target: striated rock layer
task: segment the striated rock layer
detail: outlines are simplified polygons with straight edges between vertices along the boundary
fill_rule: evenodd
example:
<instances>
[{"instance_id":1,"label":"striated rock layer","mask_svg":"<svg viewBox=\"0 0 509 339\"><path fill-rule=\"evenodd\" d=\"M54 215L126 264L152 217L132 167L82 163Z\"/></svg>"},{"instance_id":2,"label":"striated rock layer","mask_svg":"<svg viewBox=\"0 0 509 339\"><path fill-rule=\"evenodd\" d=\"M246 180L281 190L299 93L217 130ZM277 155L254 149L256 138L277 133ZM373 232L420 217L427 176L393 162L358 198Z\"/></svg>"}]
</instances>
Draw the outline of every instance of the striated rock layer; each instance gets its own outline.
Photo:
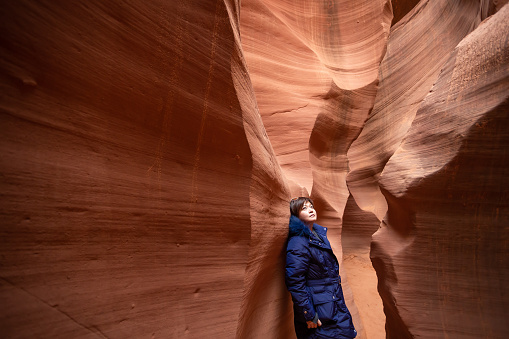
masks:
<instances>
[{"instance_id":1,"label":"striated rock layer","mask_svg":"<svg viewBox=\"0 0 509 339\"><path fill-rule=\"evenodd\" d=\"M509 146L508 124L509 98L509 8L506 0L360 1L242 0L179 1L123 2L93 0L81 3L18 0L2 2L0 46L1 203L0 250L0 329L4 338L147 338L294 338L291 301L284 285L284 255L290 196L312 195L322 223L329 227L331 242L340 260L346 298L361 338L462 337L508 338L509 330L504 317L508 302Z\"/></svg>"},{"instance_id":2,"label":"striated rock layer","mask_svg":"<svg viewBox=\"0 0 509 339\"><path fill-rule=\"evenodd\" d=\"M361 1L353 4L349 1L292 1L248 0L242 2L241 28L242 42L259 109L267 132L286 177L297 185L305 188L310 193L313 183L308 150L309 138L318 114L330 107L330 98L336 95L337 90L351 90L363 88L377 80L378 66L383 56L391 18L390 1ZM365 97L368 104L371 99L371 93ZM362 116L355 119L363 120Z\"/></svg>"},{"instance_id":3,"label":"striated rock layer","mask_svg":"<svg viewBox=\"0 0 509 339\"><path fill-rule=\"evenodd\" d=\"M509 235L509 148L509 6L505 6L500 12L490 18L460 43L448 59L431 91L419 107L414 121L404 140L383 170L380 183L389 208L381 230L374 236L373 260L380 278L380 288L388 318L387 333L389 338L415 337L502 338L509 336L506 312L509 302L507 287L509 283L509 258L507 254Z\"/></svg>"},{"instance_id":4,"label":"striated rock layer","mask_svg":"<svg viewBox=\"0 0 509 339\"><path fill-rule=\"evenodd\" d=\"M330 239L337 256L342 259L341 237L342 217L349 194L345 180L348 169L346 154L350 145L359 133L373 105L377 89L378 66L385 50L385 43L392 18L391 5L389 1L361 1L354 4L349 1L288 1L248 0L242 2L241 27L242 42L260 113L279 162L294 196L310 194L315 201L319 217L318 222L328 226ZM364 324L351 290L348 272L342 267L341 272L349 306L360 338L371 337L383 337L383 322L377 323L378 328L370 323ZM376 295L376 279L372 266L362 267L371 278L368 289ZM369 241L365 241L362 249L352 249L368 263ZM380 301L378 307L368 310L380 319L384 318ZM368 307L361 307L367 313Z\"/></svg>"},{"instance_id":5,"label":"striated rock layer","mask_svg":"<svg viewBox=\"0 0 509 339\"><path fill-rule=\"evenodd\" d=\"M247 313L243 298L255 278L268 276L275 286L264 314L279 321L268 328L282 327L288 333L292 317L285 309L289 303L280 278L273 277L261 269L281 262L277 255L264 260L261 267L255 265L269 254L281 252L286 236L287 202L289 195L258 114L241 52L238 28L239 4L233 1L210 1L201 3L157 1L132 3L93 1L79 4L62 2L4 1L2 5L0 65L1 173L1 300L0 325L3 337L31 338L80 337L235 338L240 315ZM260 243L263 230L271 240L270 251Z\"/></svg>"},{"instance_id":6,"label":"striated rock layer","mask_svg":"<svg viewBox=\"0 0 509 339\"><path fill-rule=\"evenodd\" d=\"M419 105L429 91L449 55L459 42L479 24L488 14L489 2L473 0L469 1L457 1L441 0L439 1L422 1L409 13L392 28L385 57L380 66L380 83L373 109L360 134L348 151L350 171L348 175L348 186L359 207L374 214L381 220L387 211L387 204L379 190L377 180L386 163L395 151L412 123Z\"/></svg>"}]
</instances>

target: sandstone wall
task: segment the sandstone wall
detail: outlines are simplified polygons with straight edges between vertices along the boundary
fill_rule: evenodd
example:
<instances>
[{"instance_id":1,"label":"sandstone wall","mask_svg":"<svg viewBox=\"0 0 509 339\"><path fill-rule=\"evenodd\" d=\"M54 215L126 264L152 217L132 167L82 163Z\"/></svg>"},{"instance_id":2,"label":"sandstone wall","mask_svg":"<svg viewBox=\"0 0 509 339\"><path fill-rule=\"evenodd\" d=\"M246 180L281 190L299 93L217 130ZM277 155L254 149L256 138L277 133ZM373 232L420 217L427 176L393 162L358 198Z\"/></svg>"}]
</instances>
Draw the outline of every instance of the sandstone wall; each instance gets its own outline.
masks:
<instances>
[{"instance_id":1,"label":"sandstone wall","mask_svg":"<svg viewBox=\"0 0 509 339\"><path fill-rule=\"evenodd\" d=\"M260 121L239 45L238 28L239 4L232 1L204 1L198 4L185 1L109 2L2 1L1 30L1 193L1 304L0 325L2 338L106 337L111 338L204 338L230 338L236 335L245 286L260 272L245 270L263 254L254 242L260 230L275 229L269 233L281 251L286 235L286 202L289 196ZM272 303L288 305L286 297ZM277 306L266 314L279 314Z\"/></svg>"},{"instance_id":2,"label":"sandstone wall","mask_svg":"<svg viewBox=\"0 0 509 339\"><path fill-rule=\"evenodd\" d=\"M508 108L509 86L509 8L505 1L471 0L384 0L370 1L228 0L123 2L94 0L83 2L2 0L0 47L1 190L0 263L0 336L7 338L205 338L294 338L291 304L283 277L289 198L308 194L315 200L320 222L328 226L334 250L340 260L346 298L361 338L480 338L503 338L509 335L505 314L508 304L509 159Z\"/></svg>"},{"instance_id":3,"label":"sandstone wall","mask_svg":"<svg viewBox=\"0 0 509 339\"><path fill-rule=\"evenodd\" d=\"M372 256L381 283L380 288L388 320L387 333L388 338L415 337L500 338L509 335L505 312L509 304L506 287L509 282L509 263L507 253L509 214L508 198L509 186L509 123L508 119L509 105L509 7L505 6L501 11L484 22L455 48L444 65L436 82L419 107L411 127L400 146L386 165L380 177L382 191L388 202L388 212L380 230L374 236Z\"/></svg>"},{"instance_id":4,"label":"sandstone wall","mask_svg":"<svg viewBox=\"0 0 509 339\"><path fill-rule=\"evenodd\" d=\"M378 66L384 54L392 16L391 3L386 1L286 1L250 0L242 2L241 19L241 33L244 52L261 116L268 135L284 174L290 185L292 196L311 195L318 210L319 222L328 226L331 242L338 258L342 259L341 231L343 213L349 194L345 179L348 171L347 151L359 133L373 105L377 90ZM358 280L350 283L348 270L342 266L341 271L348 306L353 314L359 338L372 337L383 337L384 325L381 301L376 292L376 277L369 261L369 240L365 240L362 249L354 247L352 255L368 264L357 267L359 281L369 277L369 283L363 285L375 299L365 298L366 292L361 290L356 298L349 285L359 284ZM376 314L377 323L364 323L363 318L366 313ZM357 307L357 300L362 300Z\"/></svg>"}]
</instances>

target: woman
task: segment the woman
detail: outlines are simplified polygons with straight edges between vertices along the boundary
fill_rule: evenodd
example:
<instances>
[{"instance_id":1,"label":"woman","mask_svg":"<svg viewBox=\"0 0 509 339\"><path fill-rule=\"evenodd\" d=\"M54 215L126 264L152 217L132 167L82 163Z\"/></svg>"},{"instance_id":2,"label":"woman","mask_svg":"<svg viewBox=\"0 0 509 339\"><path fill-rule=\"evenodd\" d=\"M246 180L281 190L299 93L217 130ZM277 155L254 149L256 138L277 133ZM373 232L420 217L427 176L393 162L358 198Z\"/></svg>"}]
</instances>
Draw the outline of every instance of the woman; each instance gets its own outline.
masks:
<instances>
[{"instance_id":1,"label":"woman","mask_svg":"<svg viewBox=\"0 0 509 339\"><path fill-rule=\"evenodd\" d=\"M294 321L296 334L298 339L324 338L354 338L357 333L354 328L351 316L345 304L341 284L338 261L332 250L326 235L326 228L314 223L318 218L311 199L306 197L293 198L290 204L289 240L287 245L286 266L286 285L291 294L294 307Z\"/></svg>"}]
</instances>

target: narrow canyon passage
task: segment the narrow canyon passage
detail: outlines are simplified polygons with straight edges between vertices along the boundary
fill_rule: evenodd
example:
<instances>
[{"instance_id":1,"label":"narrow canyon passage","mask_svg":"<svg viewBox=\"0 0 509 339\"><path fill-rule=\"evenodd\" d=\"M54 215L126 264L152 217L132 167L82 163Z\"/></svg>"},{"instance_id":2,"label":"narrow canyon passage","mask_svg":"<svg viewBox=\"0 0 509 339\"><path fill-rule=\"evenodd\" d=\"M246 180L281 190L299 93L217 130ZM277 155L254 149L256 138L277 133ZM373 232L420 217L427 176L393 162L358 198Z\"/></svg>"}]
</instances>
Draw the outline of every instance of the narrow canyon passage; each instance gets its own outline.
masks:
<instances>
[{"instance_id":1,"label":"narrow canyon passage","mask_svg":"<svg viewBox=\"0 0 509 339\"><path fill-rule=\"evenodd\" d=\"M263 122L284 176L289 182L292 196L311 195L322 214L319 222L329 226L336 251L342 254L342 277L346 278L349 305L360 330L359 337L373 338L427 336L426 329L408 328L413 318L412 312L400 313L396 291L414 290L415 286L395 285L398 279L406 281L415 275L392 267L390 273L386 267L392 264L394 254L419 243L412 233L394 227L414 228L418 209L403 203L401 207L390 207L394 199L381 189L378 182L387 162L400 146L411 126L419 131L414 119L457 46L487 18L501 9L504 4L485 1L429 1L357 2L354 7L349 1L321 2L253 0L242 2L241 19L241 36L244 53ZM464 105L464 118L477 116L491 109ZM495 50L508 48L498 46L494 38L483 48L486 54L491 49L498 60L507 60ZM409 164L414 177L416 165L433 159L429 151L421 147L421 160ZM430 135L429 139L438 138L444 126L427 123ZM500 40L508 32L498 20L491 24ZM471 81L468 69L487 58L462 68L464 81ZM411 265L433 271L414 257ZM492 198L499 201L505 193L500 189ZM406 183L407 178L399 177L391 185ZM507 161L507 152L501 151L502 163ZM491 228L495 232L507 235L507 230ZM502 104L507 96L494 94ZM491 70L485 67L486 72L500 73L501 68ZM503 175L496 179L505 187ZM442 328L443 335L455 329ZM507 72L501 86L507 86ZM482 101L483 94L471 94ZM501 220L495 219L487 223L498 224ZM406 311L419 306L404 306ZM492 204L489 199L478 203ZM495 76L484 81L497 81ZM499 20L507 14L498 13ZM401 220L392 225L389 220ZM458 256L448 251L446 256ZM411 293L403 298L413 298ZM437 292L429 291L429 297Z\"/></svg>"},{"instance_id":2,"label":"narrow canyon passage","mask_svg":"<svg viewBox=\"0 0 509 339\"><path fill-rule=\"evenodd\" d=\"M506 311L509 307L509 45L509 5L504 0L267 0L141 1L91 0L84 2L4 0L0 17L0 150L0 218L0 332L2 338L184 338L295 339L291 300L284 284L284 253L288 230L288 201L295 196L312 196L340 263L346 299L360 338L509 338Z\"/></svg>"},{"instance_id":3,"label":"narrow canyon passage","mask_svg":"<svg viewBox=\"0 0 509 339\"><path fill-rule=\"evenodd\" d=\"M347 151L360 132L373 106L378 86L378 66L384 54L392 16L390 5L384 1L364 1L354 5L346 1L330 3L296 1L284 4L276 1L243 1L241 9L241 36L243 49L263 123L283 173L289 182L292 196L309 195L313 198L318 211L319 223L328 227L332 246L341 263L342 285L360 338L385 338L385 318L381 299L377 291L377 279L369 257L371 236L378 228L379 222L375 218L365 234L357 232L357 214L350 224L344 224L344 210L350 195L347 186L346 177L349 171ZM353 233L345 232L345 227L352 226ZM351 26L358 19L364 23ZM366 24L368 16L374 24ZM351 198L350 205L355 206Z\"/></svg>"}]
</instances>

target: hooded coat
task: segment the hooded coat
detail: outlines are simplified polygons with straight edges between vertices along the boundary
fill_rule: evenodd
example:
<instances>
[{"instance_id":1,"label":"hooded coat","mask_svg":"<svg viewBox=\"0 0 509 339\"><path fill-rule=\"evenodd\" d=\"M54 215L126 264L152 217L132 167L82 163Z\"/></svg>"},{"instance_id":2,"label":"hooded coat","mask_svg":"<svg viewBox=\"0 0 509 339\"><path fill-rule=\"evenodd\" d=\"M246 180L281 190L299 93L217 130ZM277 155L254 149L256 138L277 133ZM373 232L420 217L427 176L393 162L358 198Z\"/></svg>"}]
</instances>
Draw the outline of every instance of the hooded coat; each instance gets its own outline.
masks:
<instances>
[{"instance_id":1,"label":"hooded coat","mask_svg":"<svg viewBox=\"0 0 509 339\"><path fill-rule=\"evenodd\" d=\"M318 234L317 238L300 219L292 215L289 224L289 236L287 245L285 279L286 285L291 294L293 302L295 331L298 339L333 338L354 338L357 334L354 328L351 315L345 303L339 273L339 266L338 261L332 250L326 234L328 229L317 224L313 224L313 229ZM323 326L308 330L306 322L315 320L316 313Z\"/></svg>"}]
</instances>

